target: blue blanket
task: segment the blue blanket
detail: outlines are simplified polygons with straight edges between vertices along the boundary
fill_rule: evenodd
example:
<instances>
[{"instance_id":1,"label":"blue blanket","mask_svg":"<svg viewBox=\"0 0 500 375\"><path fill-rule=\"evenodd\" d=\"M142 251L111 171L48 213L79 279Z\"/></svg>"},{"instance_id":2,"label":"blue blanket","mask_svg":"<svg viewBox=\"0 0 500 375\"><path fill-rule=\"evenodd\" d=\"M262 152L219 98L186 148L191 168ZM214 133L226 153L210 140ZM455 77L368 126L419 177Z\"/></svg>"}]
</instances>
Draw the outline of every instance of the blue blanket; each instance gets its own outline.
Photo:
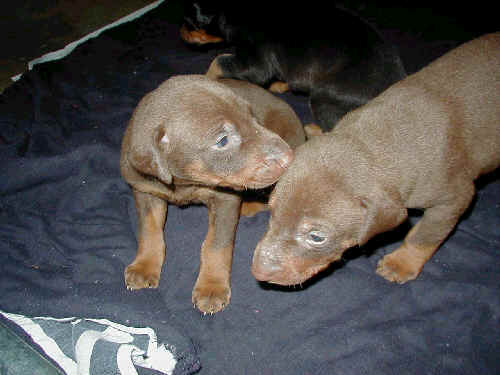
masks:
<instances>
[{"instance_id":1,"label":"blue blanket","mask_svg":"<svg viewBox=\"0 0 500 375\"><path fill-rule=\"evenodd\" d=\"M207 229L207 210L204 206L169 207L166 229L167 258L158 290L126 291L122 271L134 258L136 250L136 215L132 194L119 172L120 144L125 126L140 98L172 75L205 72L214 56L231 48L227 46L199 49L185 45L179 38L179 18L169 1L141 18L108 31L82 45L63 60L37 65L0 96L0 311L34 317L105 319L127 327L151 327L160 343L172 348L177 364L173 374L289 374L500 374L498 351L500 336L500 230L500 183L497 173L480 181L477 199L445 244L426 265L418 280L402 285L392 285L374 273L379 258L399 245L408 227L379 236L361 249L353 249L338 263L301 287L287 288L257 283L250 273L253 249L267 227L268 213L242 219L238 227L233 266L231 304L215 316L204 316L191 305L191 293L199 267L199 250ZM411 29L395 29L392 24L382 31L398 45L410 74L474 34L441 35L446 26L437 21L434 35ZM305 97L288 93L280 96L291 104L305 124L312 120ZM162 374L139 366L138 374ZM422 19L419 25L429 27L430 19Z\"/></svg>"}]
</instances>

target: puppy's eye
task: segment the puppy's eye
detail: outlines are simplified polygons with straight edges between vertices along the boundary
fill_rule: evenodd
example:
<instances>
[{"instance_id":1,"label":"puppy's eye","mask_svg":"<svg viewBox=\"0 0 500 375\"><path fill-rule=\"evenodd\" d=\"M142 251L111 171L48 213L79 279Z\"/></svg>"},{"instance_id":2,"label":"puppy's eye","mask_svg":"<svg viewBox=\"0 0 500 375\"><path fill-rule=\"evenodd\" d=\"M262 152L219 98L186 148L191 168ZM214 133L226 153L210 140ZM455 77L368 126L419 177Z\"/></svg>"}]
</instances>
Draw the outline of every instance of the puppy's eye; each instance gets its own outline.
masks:
<instances>
[{"instance_id":1,"label":"puppy's eye","mask_svg":"<svg viewBox=\"0 0 500 375\"><path fill-rule=\"evenodd\" d=\"M306 239L307 242L312 245L315 246L321 245L325 243L327 239L326 235L319 231L312 231L307 234Z\"/></svg>"},{"instance_id":2,"label":"puppy's eye","mask_svg":"<svg viewBox=\"0 0 500 375\"><path fill-rule=\"evenodd\" d=\"M216 148L221 149L222 149L228 144L229 140L228 136L227 135L223 135L218 138L216 143L215 146Z\"/></svg>"}]
</instances>

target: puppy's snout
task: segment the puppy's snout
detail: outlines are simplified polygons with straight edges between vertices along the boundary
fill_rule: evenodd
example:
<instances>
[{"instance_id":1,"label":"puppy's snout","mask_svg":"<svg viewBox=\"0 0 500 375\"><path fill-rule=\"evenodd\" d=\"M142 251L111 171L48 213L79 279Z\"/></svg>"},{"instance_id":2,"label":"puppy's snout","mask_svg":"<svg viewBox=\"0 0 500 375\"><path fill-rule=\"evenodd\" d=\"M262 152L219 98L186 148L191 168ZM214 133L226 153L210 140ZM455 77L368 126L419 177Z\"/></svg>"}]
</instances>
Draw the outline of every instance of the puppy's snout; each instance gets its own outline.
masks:
<instances>
[{"instance_id":1,"label":"puppy's snout","mask_svg":"<svg viewBox=\"0 0 500 375\"><path fill-rule=\"evenodd\" d=\"M275 257L269 255L272 253L268 250L264 249L260 246L258 246L254 254L251 271L255 278L260 281L270 281L274 275L282 271L282 267L278 261Z\"/></svg>"},{"instance_id":2,"label":"puppy's snout","mask_svg":"<svg viewBox=\"0 0 500 375\"><path fill-rule=\"evenodd\" d=\"M278 138L271 142L265 150L264 165L271 170L281 174L286 169L287 169L292 162L294 157L293 151L288 144L281 139L282 138Z\"/></svg>"},{"instance_id":3,"label":"puppy's snout","mask_svg":"<svg viewBox=\"0 0 500 375\"><path fill-rule=\"evenodd\" d=\"M288 147L282 150L273 150L266 156L265 161L266 165L270 167L274 167L278 166L283 169L287 169L293 160L294 156L293 151Z\"/></svg>"},{"instance_id":4,"label":"puppy's snout","mask_svg":"<svg viewBox=\"0 0 500 375\"><path fill-rule=\"evenodd\" d=\"M293 160L294 154L291 148L284 141L279 138L278 140L260 148L259 149L253 165L252 180L254 187L262 188L270 185L276 182L289 166Z\"/></svg>"}]
</instances>

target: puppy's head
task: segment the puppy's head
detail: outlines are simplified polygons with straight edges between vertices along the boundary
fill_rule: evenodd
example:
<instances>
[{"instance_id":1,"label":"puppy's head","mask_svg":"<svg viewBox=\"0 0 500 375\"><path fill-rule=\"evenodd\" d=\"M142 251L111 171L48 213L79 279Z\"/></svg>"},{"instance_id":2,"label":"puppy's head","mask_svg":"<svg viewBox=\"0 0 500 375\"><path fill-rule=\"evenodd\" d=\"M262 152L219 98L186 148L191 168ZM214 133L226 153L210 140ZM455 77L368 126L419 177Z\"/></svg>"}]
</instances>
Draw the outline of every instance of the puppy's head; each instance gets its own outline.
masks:
<instances>
[{"instance_id":1,"label":"puppy's head","mask_svg":"<svg viewBox=\"0 0 500 375\"><path fill-rule=\"evenodd\" d=\"M286 285L300 284L328 266L332 262L339 259L345 250L357 244L363 244L376 234L393 228L406 218L406 211L393 196L385 191L362 165L353 161L352 169L347 170L344 161L352 156L330 151L332 146L325 136L319 136L312 139L297 149L294 162L279 180L270 198L271 217L268 230L257 246L253 257L252 272L257 280Z\"/></svg>"},{"instance_id":2,"label":"puppy's head","mask_svg":"<svg viewBox=\"0 0 500 375\"><path fill-rule=\"evenodd\" d=\"M235 95L233 91L221 83L210 80L204 76L190 75L171 78L141 101L131 120L131 144L128 158L131 165L144 174L156 177L168 185L178 179L179 183L191 183L210 186L222 186L238 189L265 187L275 183L294 158L290 146L276 134L263 127L256 119L248 102Z\"/></svg>"}]
</instances>

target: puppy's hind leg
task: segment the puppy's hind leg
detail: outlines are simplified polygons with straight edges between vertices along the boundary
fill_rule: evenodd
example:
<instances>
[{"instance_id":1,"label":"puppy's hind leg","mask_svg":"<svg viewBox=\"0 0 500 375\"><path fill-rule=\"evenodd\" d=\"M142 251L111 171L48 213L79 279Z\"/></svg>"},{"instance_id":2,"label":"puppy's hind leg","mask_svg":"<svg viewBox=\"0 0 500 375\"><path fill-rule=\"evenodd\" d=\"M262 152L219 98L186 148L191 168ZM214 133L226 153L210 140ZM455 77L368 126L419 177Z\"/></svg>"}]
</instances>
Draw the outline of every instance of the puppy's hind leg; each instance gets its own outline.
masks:
<instances>
[{"instance_id":1,"label":"puppy's hind leg","mask_svg":"<svg viewBox=\"0 0 500 375\"><path fill-rule=\"evenodd\" d=\"M158 287L162 267L165 257L164 227L167 211L167 202L162 199L149 194L134 190L134 195L138 217L138 246L136 258L125 270L125 282L128 289L154 288Z\"/></svg>"},{"instance_id":2,"label":"puppy's hind leg","mask_svg":"<svg viewBox=\"0 0 500 375\"><path fill-rule=\"evenodd\" d=\"M378 274L388 280L393 282L402 283L415 279L419 274L427 261L429 260L456 225L460 217L467 208L472 200L474 193L474 186L463 183L465 189L458 196L454 196L451 200L426 209L423 216L420 220L410 231L406 237L402 246L379 261L377 269Z\"/></svg>"}]
</instances>

